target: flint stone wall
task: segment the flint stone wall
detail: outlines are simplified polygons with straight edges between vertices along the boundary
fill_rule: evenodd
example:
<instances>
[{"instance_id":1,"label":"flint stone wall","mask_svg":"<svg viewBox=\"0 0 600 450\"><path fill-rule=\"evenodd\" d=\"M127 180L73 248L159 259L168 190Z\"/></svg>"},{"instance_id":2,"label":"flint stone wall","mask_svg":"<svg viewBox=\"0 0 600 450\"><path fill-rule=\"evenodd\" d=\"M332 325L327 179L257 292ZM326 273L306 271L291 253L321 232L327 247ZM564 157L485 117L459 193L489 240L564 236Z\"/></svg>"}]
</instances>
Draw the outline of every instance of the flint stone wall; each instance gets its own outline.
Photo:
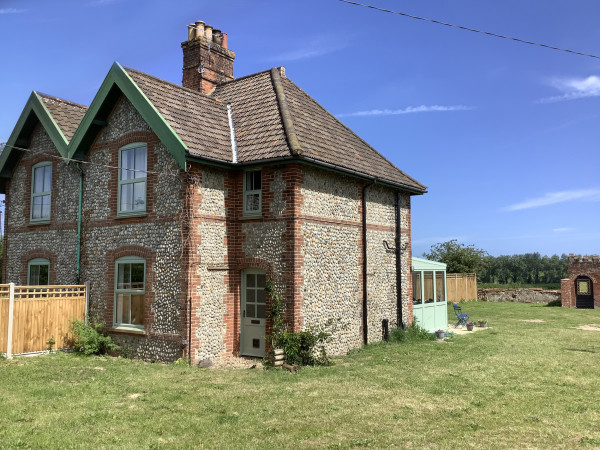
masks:
<instances>
[{"instance_id":1,"label":"flint stone wall","mask_svg":"<svg viewBox=\"0 0 600 450\"><path fill-rule=\"evenodd\" d=\"M547 303L551 301L561 300L561 294L560 290L527 289L478 289L477 296L479 300L493 302L510 302L533 303Z\"/></svg>"}]
</instances>

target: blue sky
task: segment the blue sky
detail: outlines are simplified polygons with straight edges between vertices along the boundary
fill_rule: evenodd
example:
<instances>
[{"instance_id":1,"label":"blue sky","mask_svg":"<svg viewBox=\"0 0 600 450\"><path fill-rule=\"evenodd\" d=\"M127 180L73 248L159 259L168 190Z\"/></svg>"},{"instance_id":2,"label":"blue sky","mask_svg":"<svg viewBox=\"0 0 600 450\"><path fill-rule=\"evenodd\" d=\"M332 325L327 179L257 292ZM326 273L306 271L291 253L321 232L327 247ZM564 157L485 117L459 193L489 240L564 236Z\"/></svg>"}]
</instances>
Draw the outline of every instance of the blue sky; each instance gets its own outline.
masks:
<instances>
[{"instance_id":1,"label":"blue sky","mask_svg":"<svg viewBox=\"0 0 600 450\"><path fill-rule=\"evenodd\" d=\"M523 44L342 3L337 0L272 1L264 0L213 1L99 0L0 0L0 47L3 66L0 76L0 143L7 140L32 90L88 105L114 61L176 83L181 83L181 42L187 39L186 24L201 19L228 34L230 49L236 52L235 76L241 76L284 64L287 76L405 172L428 186L429 193L413 198L412 225L414 256L419 256L433 244L454 238L488 251L492 256L525 252L600 254L600 60ZM505 0L501 2L474 0L369 0L370 5L600 56L599 1L593 0L557 1Z\"/></svg>"}]
</instances>

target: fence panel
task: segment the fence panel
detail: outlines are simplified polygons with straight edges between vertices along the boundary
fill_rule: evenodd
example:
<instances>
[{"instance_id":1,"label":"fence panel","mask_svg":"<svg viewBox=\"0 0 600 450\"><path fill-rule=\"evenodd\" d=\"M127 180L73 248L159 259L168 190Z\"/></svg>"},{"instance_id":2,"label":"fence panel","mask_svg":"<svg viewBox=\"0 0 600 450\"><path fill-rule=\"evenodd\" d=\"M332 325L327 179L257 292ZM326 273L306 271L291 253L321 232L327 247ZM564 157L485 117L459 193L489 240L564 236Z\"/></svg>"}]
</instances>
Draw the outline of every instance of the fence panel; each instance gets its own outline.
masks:
<instances>
[{"instance_id":1,"label":"fence panel","mask_svg":"<svg viewBox=\"0 0 600 450\"><path fill-rule=\"evenodd\" d=\"M457 302L461 300L473 300L477 299L477 283L476 274L456 274L452 273L446 274L447 286L447 302Z\"/></svg>"},{"instance_id":2,"label":"fence panel","mask_svg":"<svg viewBox=\"0 0 600 450\"><path fill-rule=\"evenodd\" d=\"M42 351L47 349L49 338L55 338L54 349L67 348L67 341L70 336L69 331L70 321L75 318L83 320L85 315L86 301L86 285L70 286L16 286L14 297L14 312L12 340L12 353L15 354ZM3 341L7 340L7 331L5 334L4 322L8 322L7 318L8 314L4 314L4 301L8 305L8 300L1 296L2 291L0 289L0 298L2 298L0 305L0 330ZM6 348L0 350L6 352Z\"/></svg>"},{"instance_id":3,"label":"fence panel","mask_svg":"<svg viewBox=\"0 0 600 450\"><path fill-rule=\"evenodd\" d=\"M8 327L9 305L9 285L0 285L0 353L7 353L8 333Z\"/></svg>"}]
</instances>

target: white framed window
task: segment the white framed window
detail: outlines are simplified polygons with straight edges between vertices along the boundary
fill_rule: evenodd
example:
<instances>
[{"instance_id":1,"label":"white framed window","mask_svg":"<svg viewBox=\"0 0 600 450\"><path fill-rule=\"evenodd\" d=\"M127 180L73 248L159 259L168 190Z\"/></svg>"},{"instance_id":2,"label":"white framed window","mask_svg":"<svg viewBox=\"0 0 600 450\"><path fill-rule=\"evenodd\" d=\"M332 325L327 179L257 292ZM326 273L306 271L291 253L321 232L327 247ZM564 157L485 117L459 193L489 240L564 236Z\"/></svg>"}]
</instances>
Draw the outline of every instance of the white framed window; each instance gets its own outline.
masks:
<instances>
[{"instance_id":1,"label":"white framed window","mask_svg":"<svg viewBox=\"0 0 600 450\"><path fill-rule=\"evenodd\" d=\"M259 170L244 171L243 208L243 213L245 216L260 215L262 211L262 172L259 168Z\"/></svg>"},{"instance_id":2,"label":"white framed window","mask_svg":"<svg viewBox=\"0 0 600 450\"><path fill-rule=\"evenodd\" d=\"M51 199L52 181L52 162L42 162L33 166L32 171L31 196L31 205L30 220L33 222L46 221L50 220Z\"/></svg>"},{"instance_id":3,"label":"white framed window","mask_svg":"<svg viewBox=\"0 0 600 450\"><path fill-rule=\"evenodd\" d=\"M145 273L146 263L144 259L136 257L123 257L115 261L115 282L114 327L137 328L144 329L145 301Z\"/></svg>"},{"instance_id":4,"label":"white framed window","mask_svg":"<svg viewBox=\"0 0 600 450\"><path fill-rule=\"evenodd\" d=\"M27 284L31 286L42 285L49 285L49 276L50 260L43 258L36 258L28 261Z\"/></svg>"},{"instance_id":5,"label":"white framed window","mask_svg":"<svg viewBox=\"0 0 600 450\"><path fill-rule=\"evenodd\" d=\"M133 143L124 147L119 150L119 170L118 193L118 213L123 215L141 213L146 211L147 158L147 145L144 143Z\"/></svg>"}]
</instances>

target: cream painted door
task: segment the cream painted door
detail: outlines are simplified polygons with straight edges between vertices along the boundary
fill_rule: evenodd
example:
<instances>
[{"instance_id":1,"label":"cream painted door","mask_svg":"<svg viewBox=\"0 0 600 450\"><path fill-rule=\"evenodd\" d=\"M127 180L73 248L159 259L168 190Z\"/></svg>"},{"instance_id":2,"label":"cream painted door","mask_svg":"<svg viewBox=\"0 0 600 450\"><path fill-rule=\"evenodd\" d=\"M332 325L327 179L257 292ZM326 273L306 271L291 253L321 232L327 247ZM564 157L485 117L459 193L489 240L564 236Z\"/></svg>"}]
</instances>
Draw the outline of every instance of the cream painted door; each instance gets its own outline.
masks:
<instances>
[{"instance_id":1,"label":"cream painted door","mask_svg":"<svg viewBox=\"0 0 600 450\"><path fill-rule=\"evenodd\" d=\"M240 341L241 355L264 357L265 353L266 297L265 292L266 276L264 271L253 269L247 269L242 272L242 290L241 301L242 321Z\"/></svg>"}]
</instances>

